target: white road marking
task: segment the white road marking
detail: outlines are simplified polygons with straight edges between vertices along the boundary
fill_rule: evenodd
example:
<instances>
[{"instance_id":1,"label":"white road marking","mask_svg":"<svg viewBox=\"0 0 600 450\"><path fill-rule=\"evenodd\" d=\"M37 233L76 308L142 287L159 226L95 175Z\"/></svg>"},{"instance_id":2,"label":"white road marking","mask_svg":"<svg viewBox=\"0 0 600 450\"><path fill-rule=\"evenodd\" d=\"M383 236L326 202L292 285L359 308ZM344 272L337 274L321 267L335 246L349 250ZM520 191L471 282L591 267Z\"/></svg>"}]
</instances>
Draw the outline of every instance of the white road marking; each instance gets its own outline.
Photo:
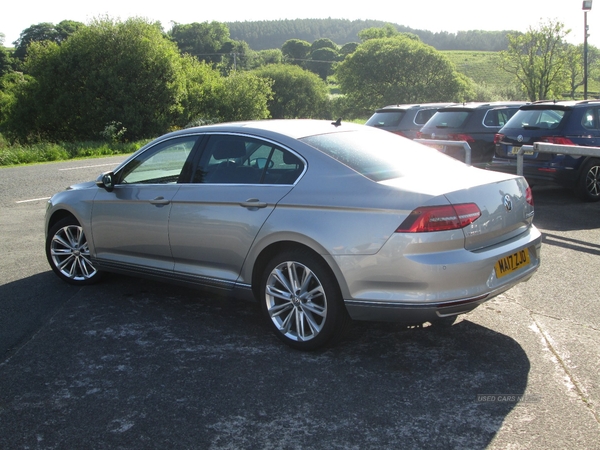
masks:
<instances>
[{"instance_id":1,"label":"white road marking","mask_svg":"<svg viewBox=\"0 0 600 450\"><path fill-rule=\"evenodd\" d=\"M50 199L52 197L44 197L42 198L30 199L26 200L16 201L17 204L31 202L46 200Z\"/></svg>"},{"instance_id":2,"label":"white road marking","mask_svg":"<svg viewBox=\"0 0 600 450\"><path fill-rule=\"evenodd\" d=\"M65 171L74 170L92 168L97 167L112 166L114 167L119 164L117 163L112 163L108 164L95 165L83 166L74 167L70 168L66 168L58 169L60 171Z\"/></svg>"}]
</instances>

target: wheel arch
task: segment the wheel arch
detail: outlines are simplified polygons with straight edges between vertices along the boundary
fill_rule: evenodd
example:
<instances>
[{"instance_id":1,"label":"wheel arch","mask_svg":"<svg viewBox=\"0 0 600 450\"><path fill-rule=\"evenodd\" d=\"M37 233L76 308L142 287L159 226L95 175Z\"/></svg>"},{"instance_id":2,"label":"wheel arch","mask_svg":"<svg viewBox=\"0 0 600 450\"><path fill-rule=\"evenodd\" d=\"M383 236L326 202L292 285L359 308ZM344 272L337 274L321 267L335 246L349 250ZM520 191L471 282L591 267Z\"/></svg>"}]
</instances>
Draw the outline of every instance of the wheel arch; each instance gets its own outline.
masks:
<instances>
[{"instance_id":1,"label":"wheel arch","mask_svg":"<svg viewBox=\"0 0 600 450\"><path fill-rule=\"evenodd\" d=\"M46 235L50 229L57 223L62 220L68 217L71 217L80 222L75 215L71 211L64 209L58 209L53 212L48 218L46 225Z\"/></svg>"},{"instance_id":2,"label":"wheel arch","mask_svg":"<svg viewBox=\"0 0 600 450\"><path fill-rule=\"evenodd\" d=\"M252 291L255 298L259 300L260 279L268 262L276 255L283 252L296 250L301 251L307 251L323 262L324 266L330 271L330 275L335 279L337 285L342 295L348 290L341 272L339 268L331 256L322 254L307 244L291 240L281 240L270 244L262 249L254 261L252 268L251 281Z\"/></svg>"}]
</instances>

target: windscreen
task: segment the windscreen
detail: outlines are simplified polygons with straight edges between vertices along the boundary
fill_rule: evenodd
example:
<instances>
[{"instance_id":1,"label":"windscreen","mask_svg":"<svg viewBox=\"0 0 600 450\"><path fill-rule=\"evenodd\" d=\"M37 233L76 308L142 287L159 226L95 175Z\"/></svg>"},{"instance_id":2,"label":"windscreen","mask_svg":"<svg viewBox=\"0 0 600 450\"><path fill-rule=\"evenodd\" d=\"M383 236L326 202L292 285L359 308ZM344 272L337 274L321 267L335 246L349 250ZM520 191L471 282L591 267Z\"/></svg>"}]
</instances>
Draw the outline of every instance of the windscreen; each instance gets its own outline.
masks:
<instances>
[{"instance_id":1,"label":"windscreen","mask_svg":"<svg viewBox=\"0 0 600 450\"><path fill-rule=\"evenodd\" d=\"M461 162L442 154L436 150L390 133L373 130L367 133L365 130L334 133L307 137L300 139L304 142L319 150L366 177L377 182L395 178L400 178L410 174L421 173L432 173L438 170L451 170L454 164L463 166Z\"/></svg>"}]
</instances>

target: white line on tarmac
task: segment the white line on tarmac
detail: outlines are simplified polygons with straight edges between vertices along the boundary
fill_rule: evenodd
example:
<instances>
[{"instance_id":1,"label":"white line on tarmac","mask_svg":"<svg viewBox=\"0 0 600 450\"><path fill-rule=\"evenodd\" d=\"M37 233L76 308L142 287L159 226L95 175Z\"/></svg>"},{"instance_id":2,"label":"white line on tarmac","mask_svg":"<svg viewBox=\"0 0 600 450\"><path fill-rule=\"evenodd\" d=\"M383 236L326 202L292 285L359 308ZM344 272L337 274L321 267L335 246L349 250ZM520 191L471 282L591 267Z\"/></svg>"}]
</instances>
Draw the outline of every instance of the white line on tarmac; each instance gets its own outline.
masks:
<instances>
[{"instance_id":1,"label":"white line on tarmac","mask_svg":"<svg viewBox=\"0 0 600 450\"><path fill-rule=\"evenodd\" d=\"M26 200L16 201L17 204L31 202L46 200L50 199L52 197L44 197L42 198L30 199Z\"/></svg>"},{"instance_id":2,"label":"white line on tarmac","mask_svg":"<svg viewBox=\"0 0 600 450\"><path fill-rule=\"evenodd\" d=\"M57 169L60 171L65 171L74 170L92 168L97 167L112 166L114 167L119 164L111 163L109 164L93 165L85 166L81 166L69 168L67 168Z\"/></svg>"}]
</instances>

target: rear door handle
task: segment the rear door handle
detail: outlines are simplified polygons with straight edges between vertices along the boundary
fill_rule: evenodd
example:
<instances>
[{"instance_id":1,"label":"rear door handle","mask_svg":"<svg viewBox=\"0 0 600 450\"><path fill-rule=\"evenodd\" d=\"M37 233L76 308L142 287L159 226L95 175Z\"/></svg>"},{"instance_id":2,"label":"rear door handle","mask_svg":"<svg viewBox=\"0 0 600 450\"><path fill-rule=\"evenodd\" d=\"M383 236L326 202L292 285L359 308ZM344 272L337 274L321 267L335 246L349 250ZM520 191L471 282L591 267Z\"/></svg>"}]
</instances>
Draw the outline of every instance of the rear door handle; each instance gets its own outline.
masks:
<instances>
[{"instance_id":1,"label":"rear door handle","mask_svg":"<svg viewBox=\"0 0 600 450\"><path fill-rule=\"evenodd\" d=\"M154 199L150 200L150 203L154 205L160 206L164 205L168 205L170 202L170 200L164 198L164 197L161 196Z\"/></svg>"},{"instance_id":2,"label":"rear door handle","mask_svg":"<svg viewBox=\"0 0 600 450\"><path fill-rule=\"evenodd\" d=\"M265 202L260 202L259 199L251 198L244 202L239 203L242 207L251 208L263 208L267 207L267 203Z\"/></svg>"}]
</instances>

